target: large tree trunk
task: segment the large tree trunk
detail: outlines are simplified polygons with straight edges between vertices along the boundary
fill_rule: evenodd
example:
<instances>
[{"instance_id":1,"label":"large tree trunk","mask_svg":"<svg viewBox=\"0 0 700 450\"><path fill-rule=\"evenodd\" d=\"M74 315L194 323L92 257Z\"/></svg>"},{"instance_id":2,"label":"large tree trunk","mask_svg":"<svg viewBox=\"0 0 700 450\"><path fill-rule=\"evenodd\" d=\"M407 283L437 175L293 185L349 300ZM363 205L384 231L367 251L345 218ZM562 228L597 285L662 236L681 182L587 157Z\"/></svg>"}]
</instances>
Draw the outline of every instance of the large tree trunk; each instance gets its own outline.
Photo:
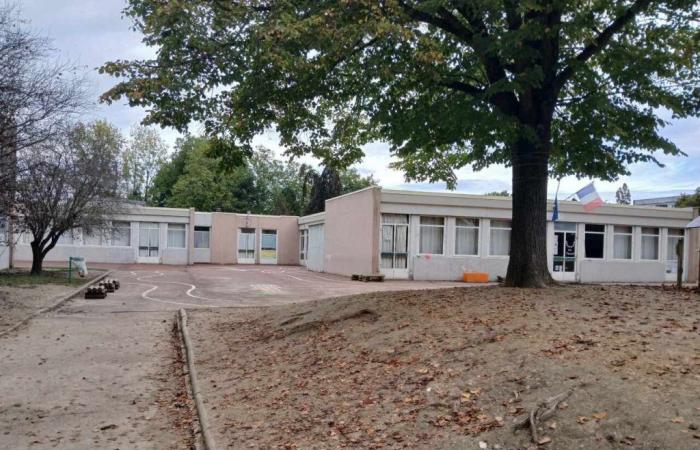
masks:
<instances>
[{"instance_id":1,"label":"large tree trunk","mask_svg":"<svg viewBox=\"0 0 700 450\"><path fill-rule=\"evenodd\" d=\"M41 249L38 243L32 242L31 244L32 254L32 258L31 275L40 275L43 268L43 264L44 254Z\"/></svg>"},{"instance_id":2,"label":"large tree trunk","mask_svg":"<svg viewBox=\"0 0 700 450\"><path fill-rule=\"evenodd\" d=\"M512 150L512 181L513 187L512 228L510 248L510 256L505 285L513 287L544 287L553 283L548 267L547 252L547 193L548 171L548 151L526 139L520 139Z\"/></svg>"}]
</instances>

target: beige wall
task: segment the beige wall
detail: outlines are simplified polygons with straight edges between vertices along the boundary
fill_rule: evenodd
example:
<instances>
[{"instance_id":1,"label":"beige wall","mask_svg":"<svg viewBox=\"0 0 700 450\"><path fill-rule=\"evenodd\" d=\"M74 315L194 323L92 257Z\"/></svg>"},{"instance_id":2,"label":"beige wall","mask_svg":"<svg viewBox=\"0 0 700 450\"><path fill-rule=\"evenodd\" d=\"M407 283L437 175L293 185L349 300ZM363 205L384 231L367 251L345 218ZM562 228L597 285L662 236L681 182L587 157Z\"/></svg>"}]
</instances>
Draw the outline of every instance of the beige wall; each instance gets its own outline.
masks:
<instances>
[{"instance_id":1,"label":"beige wall","mask_svg":"<svg viewBox=\"0 0 700 450\"><path fill-rule=\"evenodd\" d=\"M277 265L299 265L298 232L298 218L294 216L269 216L228 213L212 213L212 221L210 234L211 256L211 262L218 264L232 264L236 263L238 228L255 228L257 246L259 247L261 230L277 230ZM256 258L259 263L259 252L256 250Z\"/></svg>"},{"instance_id":2,"label":"beige wall","mask_svg":"<svg viewBox=\"0 0 700 450\"><path fill-rule=\"evenodd\" d=\"M359 274L373 274L378 273L379 259L378 249L379 233L379 206L381 192L380 188L369 188L332 199L326 200L325 229L325 252L324 271L331 273L346 275Z\"/></svg>"}]
</instances>

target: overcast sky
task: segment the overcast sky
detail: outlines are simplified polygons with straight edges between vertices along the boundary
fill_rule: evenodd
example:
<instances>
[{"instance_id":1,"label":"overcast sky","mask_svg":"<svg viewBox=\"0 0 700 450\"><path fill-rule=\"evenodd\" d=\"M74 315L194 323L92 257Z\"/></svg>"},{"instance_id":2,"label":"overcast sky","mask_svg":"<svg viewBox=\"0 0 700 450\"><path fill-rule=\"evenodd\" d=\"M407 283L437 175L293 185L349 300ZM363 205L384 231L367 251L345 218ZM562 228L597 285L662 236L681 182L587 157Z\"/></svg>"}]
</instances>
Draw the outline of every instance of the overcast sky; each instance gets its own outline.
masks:
<instances>
[{"instance_id":1,"label":"overcast sky","mask_svg":"<svg viewBox=\"0 0 700 450\"><path fill-rule=\"evenodd\" d=\"M98 75L94 69L108 60L146 58L154 52L141 43L141 36L130 29L131 23L121 15L126 0L21 0L22 15L29 20L31 27L53 39L54 46L62 58L81 64L91 71L95 98L115 83L110 77ZM605 200L613 200L615 190L624 182L628 183L634 199L690 192L700 185L700 119L674 121L662 133L676 143L688 156L684 157L658 157L666 165L662 169L653 164L636 164L631 167L631 176L621 178L619 182L609 183L596 181L597 188ZM429 190L445 190L444 184L405 183L402 173L388 169L391 159L386 145L379 143L367 146L365 159L357 166L364 173L374 175L383 187ZM510 170L501 166L494 166L479 172L464 169L458 172L459 180L458 191L467 193L482 194L488 191L511 190ZM145 111L123 104L96 105L91 118L105 118L123 130L126 134L131 126L138 123L144 116ZM571 177L561 180L560 198L584 186L588 181ZM282 153L273 135L266 135L259 138L259 142ZM162 132L167 141L172 144L179 134L167 129ZM550 180L550 197L554 195L557 183Z\"/></svg>"}]
</instances>

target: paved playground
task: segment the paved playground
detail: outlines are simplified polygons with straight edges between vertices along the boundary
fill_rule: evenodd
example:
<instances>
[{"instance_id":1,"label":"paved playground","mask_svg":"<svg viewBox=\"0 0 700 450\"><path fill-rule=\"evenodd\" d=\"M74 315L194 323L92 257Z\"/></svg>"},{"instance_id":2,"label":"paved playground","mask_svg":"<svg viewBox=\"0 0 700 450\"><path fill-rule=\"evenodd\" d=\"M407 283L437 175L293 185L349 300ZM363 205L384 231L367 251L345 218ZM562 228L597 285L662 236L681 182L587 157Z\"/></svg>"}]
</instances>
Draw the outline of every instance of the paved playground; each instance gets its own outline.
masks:
<instances>
[{"instance_id":1,"label":"paved playground","mask_svg":"<svg viewBox=\"0 0 700 450\"><path fill-rule=\"evenodd\" d=\"M213 313L217 308L238 307L251 308L293 303L369 292L435 288L464 284L458 283L394 281L364 283L338 276L310 272L301 267L271 266L110 266L122 284L121 289L102 300L75 298L56 311L37 317L15 332L0 339L0 449L33 448L95 449L110 448L149 449L188 448L192 443L182 364L173 330L176 310L206 308Z\"/></svg>"}]
</instances>

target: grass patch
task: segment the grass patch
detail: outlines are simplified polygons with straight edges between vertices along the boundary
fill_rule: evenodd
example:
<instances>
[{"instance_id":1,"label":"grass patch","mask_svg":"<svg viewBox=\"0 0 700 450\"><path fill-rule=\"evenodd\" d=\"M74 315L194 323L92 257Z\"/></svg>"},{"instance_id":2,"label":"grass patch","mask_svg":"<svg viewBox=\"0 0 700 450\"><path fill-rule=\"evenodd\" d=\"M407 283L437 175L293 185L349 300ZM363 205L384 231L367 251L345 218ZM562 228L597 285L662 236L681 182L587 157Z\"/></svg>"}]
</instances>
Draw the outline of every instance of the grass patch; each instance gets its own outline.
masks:
<instances>
[{"instance_id":1,"label":"grass patch","mask_svg":"<svg viewBox=\"0 0 700 450\"><path fill-rule=\"evenodd\" d=\"M0 271L0 286L29 286L49 284L72 285L78 286L97 275L94 271L90 272L89 276L85 278L81 278L74 272L70 280L68 277L68 270L61 268L48 268L43 270L41 275L30 275L29 269L15 269L11 271Z\"/></svg>"}]
</instances>

